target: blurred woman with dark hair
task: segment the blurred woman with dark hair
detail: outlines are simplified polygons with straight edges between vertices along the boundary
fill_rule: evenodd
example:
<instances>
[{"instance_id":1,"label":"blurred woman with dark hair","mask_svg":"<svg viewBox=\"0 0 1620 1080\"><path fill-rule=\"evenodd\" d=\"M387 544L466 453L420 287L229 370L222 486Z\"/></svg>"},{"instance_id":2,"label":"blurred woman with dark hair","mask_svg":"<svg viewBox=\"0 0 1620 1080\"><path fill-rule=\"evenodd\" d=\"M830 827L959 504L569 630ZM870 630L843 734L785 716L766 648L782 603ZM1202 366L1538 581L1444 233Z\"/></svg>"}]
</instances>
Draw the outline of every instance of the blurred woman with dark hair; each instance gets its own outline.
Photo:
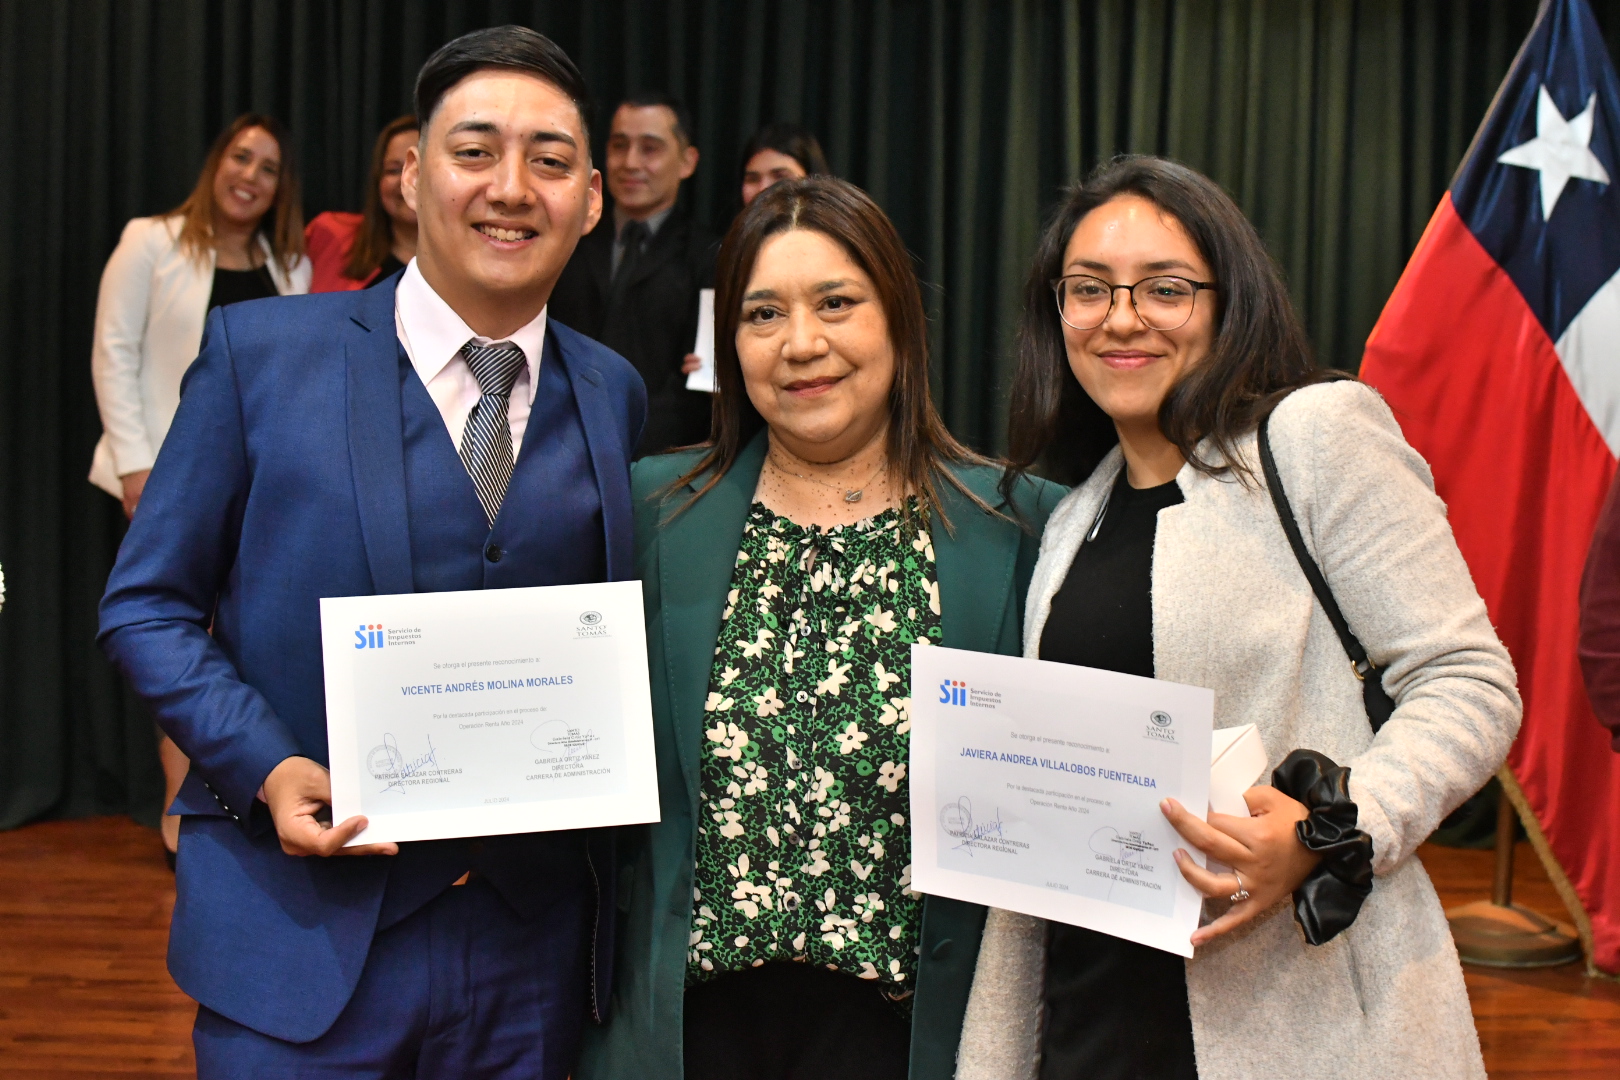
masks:
<instances>
[{"instance_id":1,"label":"blurred woman with dark hair","mask_svg":"<svg viewBox=\"0 0 1620 1080\"><path fill-rule=\"evenodd\" d=\"M818 175L831 175L819 143L809 131L796 124L779 122L764 126L750 139L742 153L741 198L746 208L761 191L780 181Z\"/></svg>"},{"instance_id":2,"label":"blurred woman with dark hair","mask_svg":"<svg viewBox=\"0 0 1620 1080\"><path fill-rule=\"evenodd\" d=\"M308 292L311 266L305 256L300 187L287 132L275 118L251 113L240 116L215 138L191 195L169 214L130 220L106 266L99 291L91 361L92 378L105 433L96 446L89 480L121 501L127 516L134 514L149 473L178 406L181 378L198 353L207 312L213 307L256 298ZM160 738L167 787L165 805L173 801L188 764L166 736ZM163 837L172 860L178 836L178 818L163 818Z\"/></svg>"},{"instance_id":3,"label":"blurred woman with dark hair","mask_svg":"<svg viewBox=\"0 0 1620 1080\"><path fill-rule=\"evenodd\" d=\"M795 124L782 122L768 125L758 130L745 147L742 155L741 198L744 209L762 192L774 184L786 180L831 174L819 143L809 131ZM701 356L690 352L683 359L682 373L691 374L701 368Z\"/></svg>"},{"instance_id":4,"label":"blurred woman with dark hair","mask_svg":"<svg viewBox=\"0 0 1620 1080\"><path fill-rule=\"evenodd\" d=\"M1092 931L993 910L987 922L965 1029L959 1080L1101 1080L1393 1075L1483 1079L1483 1066L1461 972L1441 905L1414 851L1448 812L1479 788L1502 762L1521 720L1514 672L1454 541L1429 471L1375 390L1316 368L1283 282L1253 227L1219 186L1184 165L1134 156L1110 163L1072 192L1041 240L1026 290L1010 426L1013 462L1079 483L1049 519L1027 602L1025 656L1213 688L1217 729L1255 723L1273 771L1245 793L1248 813L1237 817L1165 800L1160 809L1188 845L1228 868L1217 872L1175 849L1175 866L1207 902L1192 960Z\"/></svg>"},{"instance_id":5,"label":"blurred woman with dark hair","mask_svg":"<svg viewBox=\"0 0 1620 1080\"><path fill-rule=\"evenodd\" d=\"M711 438L705 446L642 459L633 469L639 575L645 591L663 816L622 848L629 904L609 1025L592 1033L579 1077L654 1080L951 1078L984 908L910 891L908 760L910 649L916 643L1003 653L1017 652L1021 596L1036 554L1034 534L1063 490L1042 480L1013 478L956 442L930 400L927 324L911 260L893 226L866 193L838 179L815 177L770 187L734 223L720 253L716 297L717 388Z\"/></svg>"},{"instance_id":6,"label":"blurred woman with dark hair","mask_svg":"<svg viewBox=\"0 0 1620 1080\"><path fill-rule=\"evenodd\" d=\"M310 292L346 291L369 287L402 270L416 254L417 216L402 198L400 180L407 150L417 143L419 124L414 113L396 118L380 132L374 145L364 210L360 215L330 210L317 215L304 231L314 272Z\"/></svg>"}]
</instances>

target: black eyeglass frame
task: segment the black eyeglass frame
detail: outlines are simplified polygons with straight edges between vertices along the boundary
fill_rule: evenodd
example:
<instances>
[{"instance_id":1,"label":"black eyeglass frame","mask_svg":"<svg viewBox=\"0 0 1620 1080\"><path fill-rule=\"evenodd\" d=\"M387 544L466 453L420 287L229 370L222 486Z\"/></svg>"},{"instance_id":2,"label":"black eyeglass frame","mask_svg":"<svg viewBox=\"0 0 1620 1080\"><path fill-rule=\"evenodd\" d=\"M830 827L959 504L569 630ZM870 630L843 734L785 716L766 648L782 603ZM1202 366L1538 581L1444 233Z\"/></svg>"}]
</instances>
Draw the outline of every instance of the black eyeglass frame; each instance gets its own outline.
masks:
<instances>
[{"instance_id":1,"label":"black eyeglass frame","mask_svg":"<svg viewBox=\"0 0 1620 1080\"><path fill-rule=\"evenodd\" d=\"M1155 274L1129 285L1121 284L1110 285L1107 281L1090 274L1068 274L1051 280L1049 284L1053 291L1061 322L1074 329L1083 331L1096 329L1106 323L1112 312L1118 290L1125 289L1130 293L1132 309L1145 327L1161 332L1167 332L1185 326L1196 309L1197 294L1201 291L1219 291L1217 283L1199 281L1171 274ZM1153 327L1143 315L1136 301L1134 289L1145 282L1166 278L1185 282L1193 287L1193 301L1183 322L1173 327ZM1064 318L1061 291L1064 280L1086 278L1110 287L1110 303L1101 319L1093 327L1077 327Z\"/></svg>"}]
</instances>

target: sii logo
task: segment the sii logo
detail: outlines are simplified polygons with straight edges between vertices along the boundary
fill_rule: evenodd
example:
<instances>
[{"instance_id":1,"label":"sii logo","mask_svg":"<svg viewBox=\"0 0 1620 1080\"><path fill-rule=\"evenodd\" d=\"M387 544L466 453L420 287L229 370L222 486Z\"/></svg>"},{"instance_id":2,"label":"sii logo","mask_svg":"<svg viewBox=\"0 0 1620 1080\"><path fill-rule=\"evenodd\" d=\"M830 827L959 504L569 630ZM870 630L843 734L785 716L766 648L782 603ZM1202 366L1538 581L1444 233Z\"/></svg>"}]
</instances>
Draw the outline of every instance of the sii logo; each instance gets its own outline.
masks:
<instances>
[{"instance_id":1,"label":"sii logo","mask_svg":"<svg viewBox=\"0 0 1620 1080\"><path fill-rule=\"evenodd\" d=\"M967 706L968 691L965 682L948 680L941 683L939 688L942 695L938 702L943 704L961 706Z\"/></svg>"},{"instance_id":2,"label":"sii logo","mask_svg":"<svg viewBox=\"0 0 1620 1080\"><path fill-rule=\"evenodd\" d=\"M354 647L358 649L377 648L384 648L384 631L380 624L367 624L361 626L355 631L356 643Z\"/></svg>"}]
</instances>

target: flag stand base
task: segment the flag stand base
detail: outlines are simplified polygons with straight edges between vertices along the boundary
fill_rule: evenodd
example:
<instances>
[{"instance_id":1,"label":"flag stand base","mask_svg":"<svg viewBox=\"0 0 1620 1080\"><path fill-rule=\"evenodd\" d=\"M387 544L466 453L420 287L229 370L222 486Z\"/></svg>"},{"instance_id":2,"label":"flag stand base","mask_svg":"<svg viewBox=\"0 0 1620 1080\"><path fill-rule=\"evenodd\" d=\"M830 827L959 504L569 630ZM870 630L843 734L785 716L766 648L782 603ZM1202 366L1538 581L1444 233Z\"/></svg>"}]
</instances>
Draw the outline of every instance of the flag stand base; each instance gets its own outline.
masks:
<instances>
[{"instance_id":1,"label":"flag stand base","mask_svg":"<svg viewBox=\"0 0 1620 1080\"><path fill-rule=\"evenodd\" d=\"M1483 899L1448 910L1447 917L1460 959L1465 963L1488 967L1527 968L1563 965L1582 959L1582 948L1574 929L1517 904L1504 906Z\"/></svg>"},{"instance_id":2,"label":"flag stand base","mask_svg":"<svg viewBox=\"0 0 1620 1080\"><path fill-rule=\"evenodd\" d=\"M1512 801L1504 790L1499 800L1492 898L1462 905L1446 912L1459 957L1465 963L1496 968L1528 968L1556 966L1577 961L1584 956L1580 940L1573 928L1512 902L1514 851L1518 821Z\"/></svg>"}]
</instances>

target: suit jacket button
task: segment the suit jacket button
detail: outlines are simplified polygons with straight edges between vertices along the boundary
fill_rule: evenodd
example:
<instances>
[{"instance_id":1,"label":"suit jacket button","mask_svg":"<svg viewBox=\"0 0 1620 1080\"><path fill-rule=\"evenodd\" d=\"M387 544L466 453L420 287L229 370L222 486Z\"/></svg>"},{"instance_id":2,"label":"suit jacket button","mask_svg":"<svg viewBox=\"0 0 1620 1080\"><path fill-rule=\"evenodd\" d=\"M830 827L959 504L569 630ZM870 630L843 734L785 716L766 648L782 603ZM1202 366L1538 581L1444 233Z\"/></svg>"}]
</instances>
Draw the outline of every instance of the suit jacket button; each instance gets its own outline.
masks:
<instances>
[{"instance_id":1,"label":"suit jacket button","mask_svg":"<svg viewBox=\"0 0 1620 1080\"><path fill-rule=\"evenodd\" d=\"M953 949L953 939L944 939L935 944L930 954L932 959L942 961L948 959Z\"/></svg>"},{"instance_id":2,"label":"suit jacket button","mask_svg":"<svg viewBox=\"0 0 1620 1080\"><path fill-rule=\"evenodd\" d=\"M488 561L492 563L496 563L500 562L504 555L504 551L498 546L494 544L490 544L485 551L485 555Z\"/></svg>"}]
</instances>

